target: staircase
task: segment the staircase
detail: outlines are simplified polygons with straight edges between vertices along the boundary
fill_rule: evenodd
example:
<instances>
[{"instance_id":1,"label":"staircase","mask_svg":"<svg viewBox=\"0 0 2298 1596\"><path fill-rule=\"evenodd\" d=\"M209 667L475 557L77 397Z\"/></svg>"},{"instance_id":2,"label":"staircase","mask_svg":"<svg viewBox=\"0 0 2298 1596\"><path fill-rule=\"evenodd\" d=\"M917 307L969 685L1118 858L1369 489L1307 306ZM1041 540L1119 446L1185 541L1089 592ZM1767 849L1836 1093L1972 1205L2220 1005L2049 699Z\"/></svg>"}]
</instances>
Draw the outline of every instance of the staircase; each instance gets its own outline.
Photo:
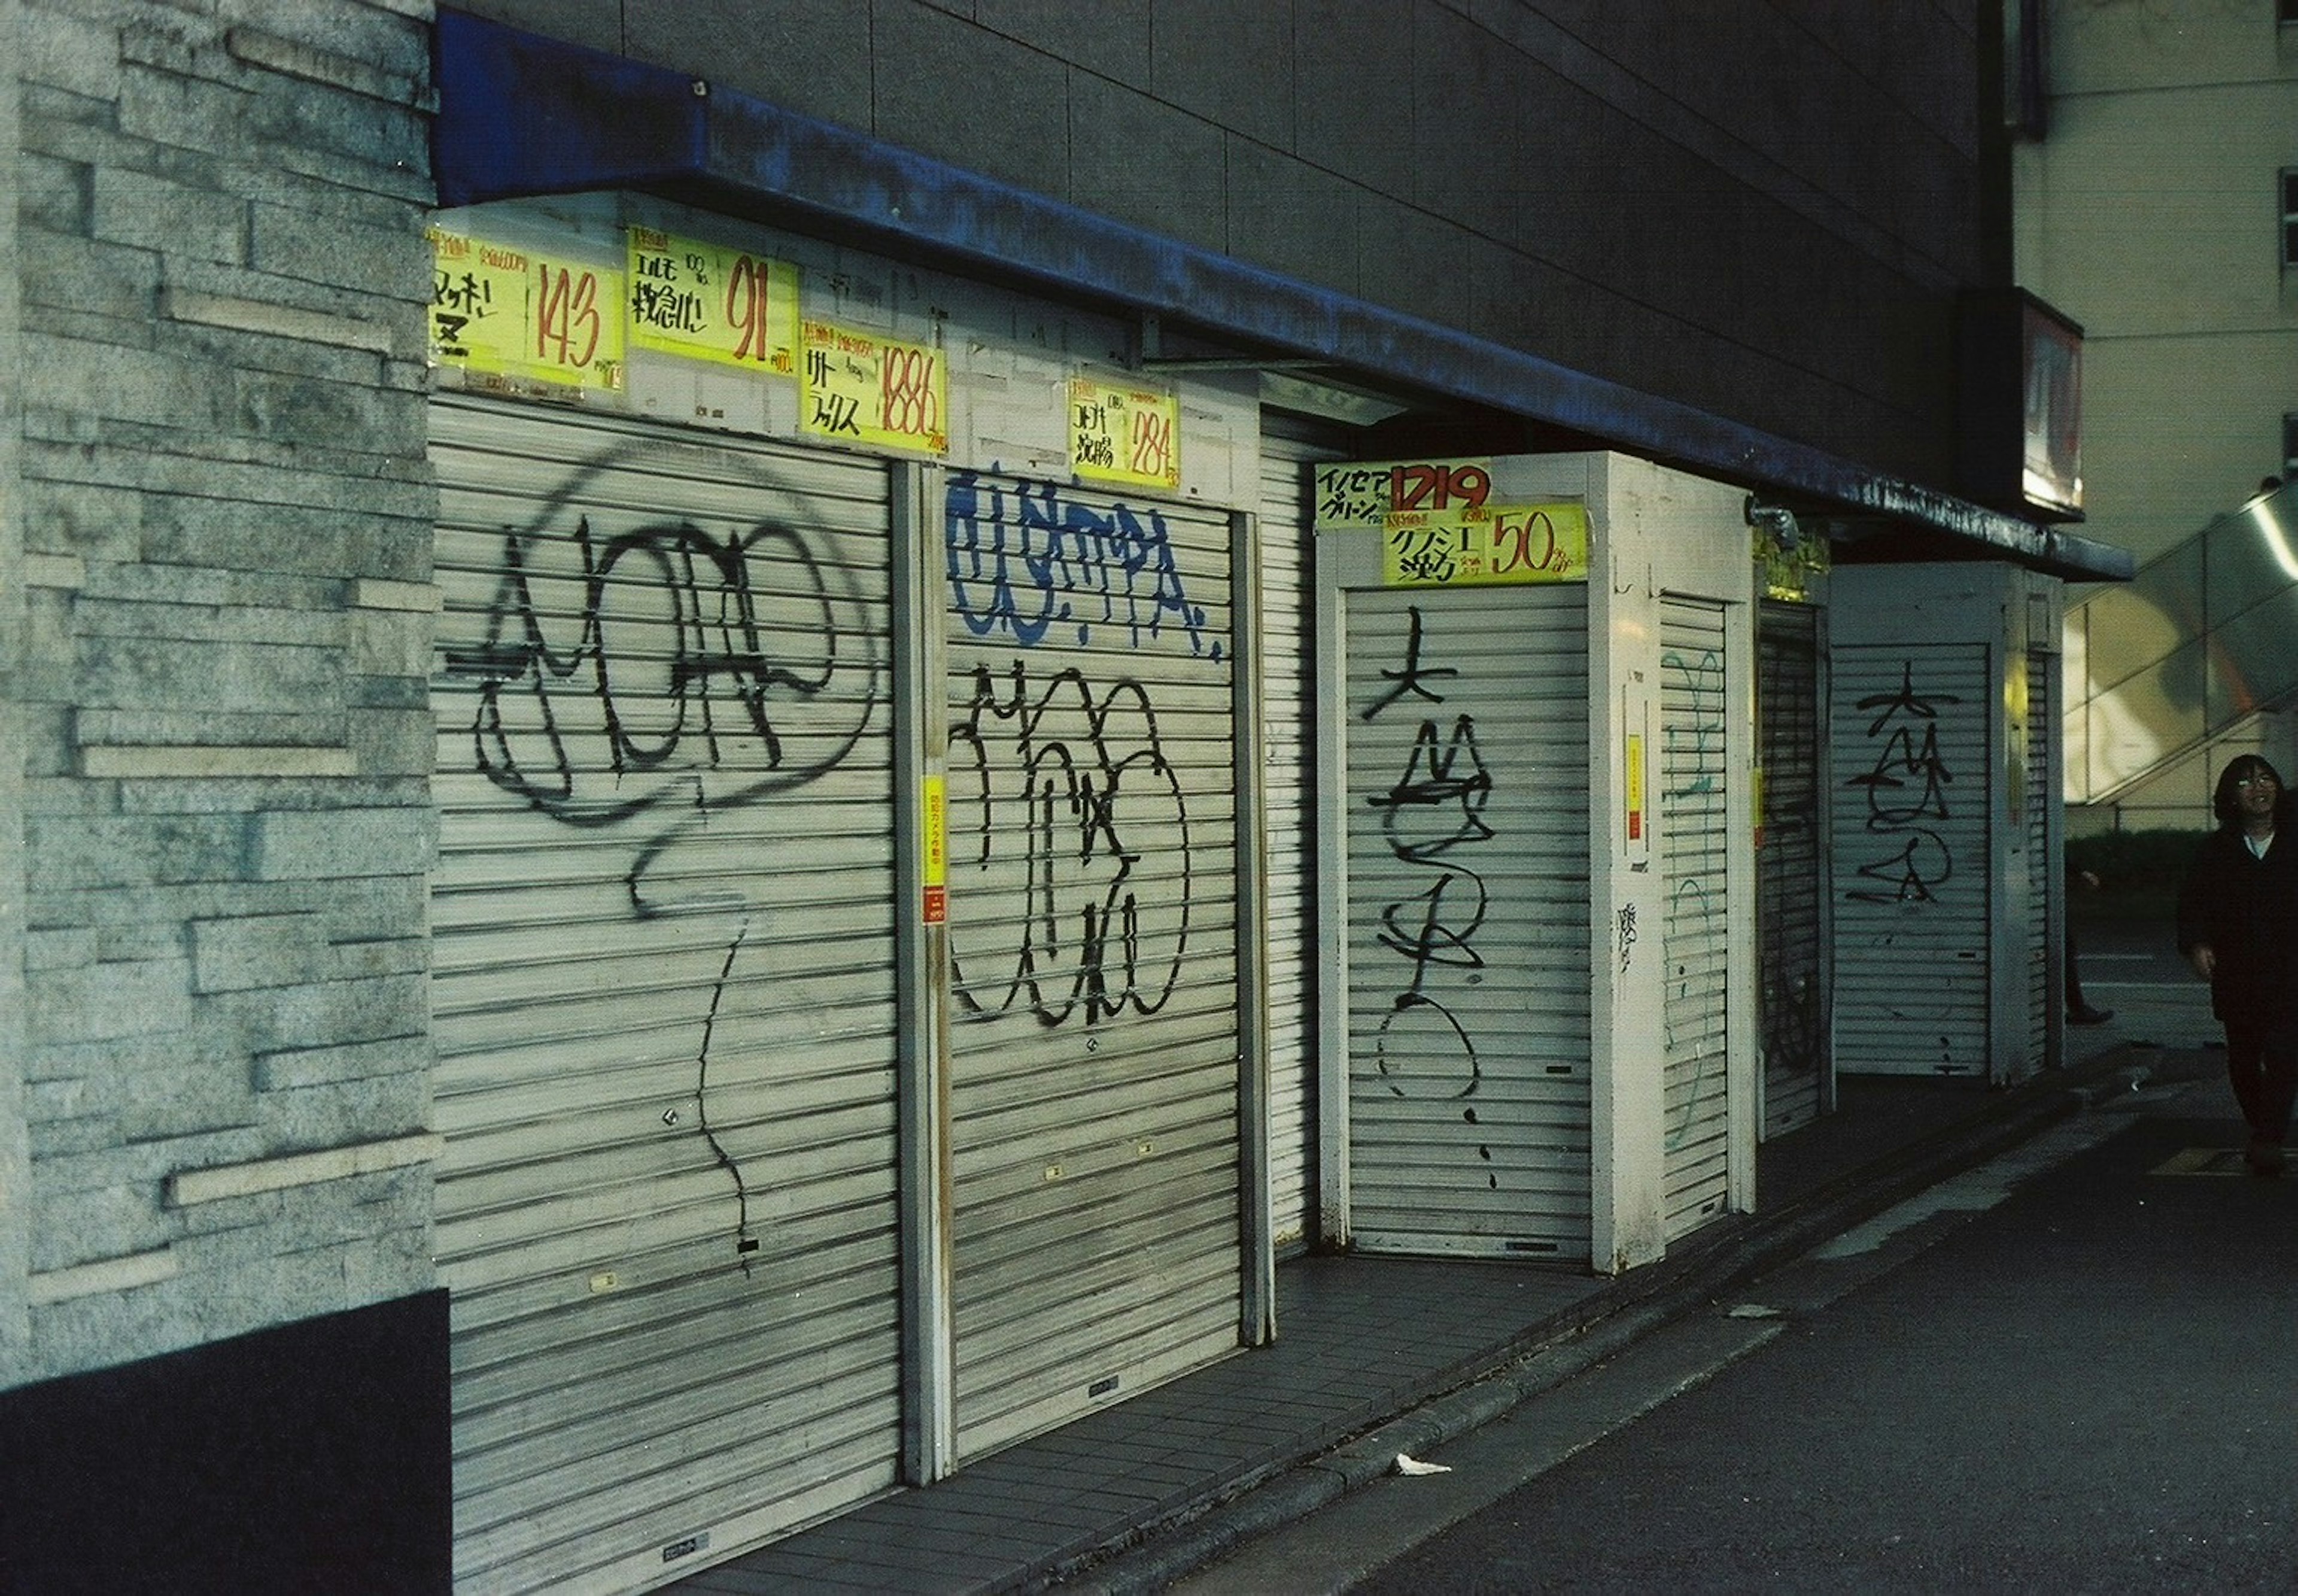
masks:
<instances>
[{"instance_id":1,"label":"staircase","mask_svg":"<svg viewBox=\"0 0 2298 1596\"><path fill-rule=\"evenodd\" d=\"M2099 588L2068 606L2065 630L2066 800L2069 834L2166 826L2202 830L2211 825L2210 798L2219 768L2236 752L2263 752L2291 781L2298 782L2298 481L2219 517L2181 546L2145 564L2128 584Z\"/></svg>"}]
</instances>

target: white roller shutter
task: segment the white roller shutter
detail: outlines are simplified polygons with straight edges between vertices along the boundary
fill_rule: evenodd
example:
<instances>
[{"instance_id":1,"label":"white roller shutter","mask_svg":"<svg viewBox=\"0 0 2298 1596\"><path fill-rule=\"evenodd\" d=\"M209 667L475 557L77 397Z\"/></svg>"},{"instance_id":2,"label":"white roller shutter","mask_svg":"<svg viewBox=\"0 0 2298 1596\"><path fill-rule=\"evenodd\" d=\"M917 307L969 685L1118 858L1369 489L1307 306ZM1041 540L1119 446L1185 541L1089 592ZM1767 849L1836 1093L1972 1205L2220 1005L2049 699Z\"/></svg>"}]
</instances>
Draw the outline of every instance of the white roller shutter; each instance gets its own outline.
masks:
<instances>
[{"instance_id":1,"label":"white roller shutter","mask_svg":"<svg viewBox=\"0 0 2298 1596\"><path fill-rule=\"evenodd\" d=\"M1988 727L1992 681L1986 644L1851 645L1833 650L1831 696L1836 1065L1856 1072L1988 1076Z\"/></svg>"},{"instance_id":2,"label":"white roller shutter","mask_svg":"<svg viewBox=\"0 0 2298 1596\"><path fill-rule=\"evenodd\" d=\"M1724 1211L1728 1199L1730 1107L1727 1021L1732 909L1726 883L1729 829L1734 798L1727 757L1729 728L1724 610L1720 603L1670 596L1663 600L1661 619L1662 751L1658 816L1666 897L1664 1187L1666 1235L1671 1240Z\"/></svg>"},{"instance_id":3,"label":"white roller shutter","mask_svg":"<svg viewBox=\"0 0 2298 1596\"><path fill-rule=\"evenodd\" d=\"M1315 926L1313 737L1314 700L1313 587L1308 506L1312 463L1341 458L1342 452L1264 430L1258 546L1261 556L1259 666L1261 682L1262 793L1264 809L1271 1210L1275 1241L1280 1255L1301 1251L1317 1238L1313 1152L1318 1135L1315 1099L1316 950Z\"/></svg>"},{"instance_id":4,"label":"white roller shutter","mask_svg":"<svg viewBox=\"0 0 2298 1596\"><path fill-rule=\"evenodd\" d=\"M2055 919L2052 913L2057 862L2051 846L2050 798L2054 789L2052 763L2058 756L2052 734L2058 690L2054 678L2055 655L2032 650L2027 656L2029 704L2023 824L2029 893L2026 936L2028 1052L2021 1073L2043 1068L2050 1057L2051 1006L2058 991L2052 980Z\"/></svg>"},{"instance_id":5,"label":"white roller shutter","mask_svg":"<svg viewBox=\"0 0 2298 1596\"><path fill-rule=\"evenodd\" d=\"M440 857L432 894L436 1120L448 1142L438 1172L436 1249L451 1299L458 1589L636 1591L891 1486L899 1449L887 474L880 464L539 408L443 399L434 407L434 456L441 484L435 674Z\"/></svg>"},{"instance_id":6,"label":"white roller shutter","mask_svg":"<svg viewBox=\"0 0 2298 1596\"><path fill-rule=\"evenodd\" d=\"M946 517L950 578L949 914L953 989L954 1311L956 1449L961 1460L1058 1424L1237 1348L1240 1327L1238 930L1228 517L1194 509L960 473L949 481Z\"/></svg>"},{"instance_id":7,"label":"white roller shutter","mask_svg":"<svg viewBox=\"0 0 2298 1596\"><path fill-rule=\"evenodd\" d=\"M1376 591L1344 594L1347 912L1348 1004L1351 1238L1366 1250L1476 1253L1585 1261L1591 1251L1587 600L1584 586Z\"/></svg>"},{"instance_id":8,"label":"white roller shutter","mask_svg":"<svg viewBox=\"0 0 2298 1596\"><path fill-rule=\"evenodd\" d=\"M1824 943L1825 887L1822 848L1821 719L1816 609L1807 605L1766 600L1761 605L1758 702L1764 835L1756 858L1761 945L1759 1024L1765 1066L1764 1136L1778 1135L1811 1121L1823 1111L1827 1069Z\"/></svg>"}]
</instances>

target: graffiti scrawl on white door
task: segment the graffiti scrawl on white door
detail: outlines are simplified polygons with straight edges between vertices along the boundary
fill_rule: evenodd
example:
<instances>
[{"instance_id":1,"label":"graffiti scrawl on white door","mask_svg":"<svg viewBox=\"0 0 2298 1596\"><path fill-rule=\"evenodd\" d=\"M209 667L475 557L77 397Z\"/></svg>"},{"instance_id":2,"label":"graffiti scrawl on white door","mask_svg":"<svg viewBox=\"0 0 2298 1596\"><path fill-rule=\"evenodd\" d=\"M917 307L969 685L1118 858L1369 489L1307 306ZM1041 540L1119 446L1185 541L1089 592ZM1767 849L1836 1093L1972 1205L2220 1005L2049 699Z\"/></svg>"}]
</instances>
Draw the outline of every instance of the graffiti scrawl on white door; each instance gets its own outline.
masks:
<instances>
[{"instance_id":1,"label":"graffiti scrawl on white door","mask_svg":"<svg viewBox=\"0 0 2298 1596\"><path fill-rule=\"evenodd\" d=\"M968 1457L1043 1428L1235 1348L1240 1327L1238 937L1228 519L1225 514L961 472L947 483L944 525L948 583L950 906L957 1451Z\"/></svg>"},{"instance_id":2,"label":"graffiti scrawl on white door","mask_svg":"<svg viewBox=\"0 0 2298 1596\"><path fill-rule=\"evenodd\" d=\"M1346 686L1347 1006L1352 1236L1366 1248L1476 1251L1583 1259L1589 1251L1589 1051L1585 589L1564 585L1444 591L1381 590L1347 594Z\"/></svg>"}]
</instances>

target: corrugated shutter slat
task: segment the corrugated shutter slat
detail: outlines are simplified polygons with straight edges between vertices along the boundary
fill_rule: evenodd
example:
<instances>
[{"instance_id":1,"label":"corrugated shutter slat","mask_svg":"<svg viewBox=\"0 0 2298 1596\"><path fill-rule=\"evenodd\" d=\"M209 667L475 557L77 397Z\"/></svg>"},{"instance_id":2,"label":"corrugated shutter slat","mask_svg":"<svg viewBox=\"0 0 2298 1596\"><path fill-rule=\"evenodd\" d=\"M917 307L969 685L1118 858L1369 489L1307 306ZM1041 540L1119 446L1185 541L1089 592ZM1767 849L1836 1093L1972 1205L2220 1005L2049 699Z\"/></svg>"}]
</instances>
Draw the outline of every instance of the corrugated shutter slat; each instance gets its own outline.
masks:
<instances>
[{"instance_id":1,"label":"corrugated shutter slat","mask_svg":"<svg viewBox=\"0 0 2298 1596\"><path fill-rule=\"evenodd\" d=\"M1831 686L1836 997L1834 1048L1837 1068L1853 1072L1987 1076L1988 1065L1988 717L1991 674L1985 644L1852 645L1834 649Z\"/></svg>"},{"instance_id":2,"label":"corrugated shutter slat","mask_svg":"<svg viewBox=\"0 0 2298 1596\"><path fill-rule=\"evenodd\" d=\"M1237 1347L1241 1316L1235 742L1228 516L1187 507L960 472L951 478L946 511L950 575L948 779L956 1452L968 1460L1141 1390Z\"/></svg>"},{"instance_id":3,"label":"corrugated shutter slat","mask_svg":"<svg viewBox=\"0 0 2298 1596\"><path fill-rule=\"evenodd\" d=\"M1730 778L1724 608L1720 603L1670 597L1662 607L1660 831L1666 891L1666 1061L1664 1165L1665 1233L1672 1240L1723 1211L1728 1196L1730 1104L1727 1062L1731 906L1727 889L1728 829L1735 792Z\"/></svg>"},{"instance_id":4,"label":"corrugated shutter slat","mask_svg":"<svg viewBox=\"0 0 2298 1596\"><path fill-rule=\"evenodd\" d=\"M1588 983L1587 599L1583 586L1349 591L1345 596L1347 926L1352 1240L1368 1250L1510 1254L1584 1261L1591 1253L1591 1100Z\"/></svg>"},{"instance_id":5,"label":"corrugated shutter slat","mask_svg":"<svg viewBox=\"0 0 2298 1596\"><path fill-rule=\"evenodd\" d=\"M896 1478L898 1410L887 472L880 463L683 434L578 412L443 398L433 410L442 509L435 563L442 598L434 675L442 834L433 905L436 1118L449 1142L439 1169L436 1250L452 1299L458 1588L476 1591L637 1589L663 1545L707 1529L727 1551L884 1489Z\"/></svg>"},{"instance_id":6,"label":"corrugated shutter slat","mask_svg":"<svg viewBox=\"0 0 2298 1596\"><path fill-rule=\"evenodd\" d=\"M1279 1257L1299 1253L1317 1238L1315 1014L1314 735L1313 579L1308 506L1314 463L1342 458L1343 451L1288 437L1263 427L1259 524L1260 630L1256 657L1261 675L1264 847L1270 1210L1274 1240Z\"/></svg>"},{"instance_id":7,"label":"corrugated shutter slat","mask_svg":"<svg viewBox=\"0 0 2298 1596\"><path fill-rule=\"evenodd\" d=\"M1828 1070L1823 938L1824 878L1822 859L1821 739L1816 610L1807 606L1766 600L1761 607L1758 702L1765 829L1757 863L1761 944L1759 1022L1765 1063L1764 1136L1781 1134L1814 1120L1822 1111Z\"/></svg>"},{"instance_id":8,"label":"corrugated shutter slat","mask_svg":"<svg viewBox=\"0 0 2298 1596\"><path fill-rule=\"evenodd\" d=\"M2024 826L2029 896L2026 938L2028 1051L2022 1072L2041 1069L2048 1058L2052 1002L2055 1001L2051 981L2054 879L2060 866L2050 848L2050 797L2054 789L2052 763L2059 757L2053 734L2058 693L2055 677L2056 656L2035 649L2028 654L2029 701ZM2062 901L2061 913L2071 909Z\"/></svg>"}]
</instances>

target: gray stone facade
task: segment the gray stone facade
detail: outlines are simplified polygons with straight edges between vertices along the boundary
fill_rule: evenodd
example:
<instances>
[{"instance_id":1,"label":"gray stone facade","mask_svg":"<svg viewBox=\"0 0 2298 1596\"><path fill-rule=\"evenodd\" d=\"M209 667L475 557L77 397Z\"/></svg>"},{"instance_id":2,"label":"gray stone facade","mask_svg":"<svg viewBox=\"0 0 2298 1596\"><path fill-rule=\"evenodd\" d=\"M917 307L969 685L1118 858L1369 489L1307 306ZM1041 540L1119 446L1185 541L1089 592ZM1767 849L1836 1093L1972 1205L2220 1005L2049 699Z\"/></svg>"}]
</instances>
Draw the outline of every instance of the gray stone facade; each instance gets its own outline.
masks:
<instances>
[{"instance_id":1,"label":"gray stone facade","mask_svg":"<svg viewBox=\"0 0 2298 1596\"><path fill-rule=\"evenodd\" d=\"M4 282L16 299L6 439L6 692L14 749L0 807L11 830L4 969L22 996L9 1002L0 1111L0 1175L10 1225L0 1245L0 1385L70 1375L431 1288L425 873L434 848L426 668L434 599L428 580L433 493L425 457L427 5L353 3L198 5L72 3L12 6L20 187Z\"/></svg>"}]
</instances>

